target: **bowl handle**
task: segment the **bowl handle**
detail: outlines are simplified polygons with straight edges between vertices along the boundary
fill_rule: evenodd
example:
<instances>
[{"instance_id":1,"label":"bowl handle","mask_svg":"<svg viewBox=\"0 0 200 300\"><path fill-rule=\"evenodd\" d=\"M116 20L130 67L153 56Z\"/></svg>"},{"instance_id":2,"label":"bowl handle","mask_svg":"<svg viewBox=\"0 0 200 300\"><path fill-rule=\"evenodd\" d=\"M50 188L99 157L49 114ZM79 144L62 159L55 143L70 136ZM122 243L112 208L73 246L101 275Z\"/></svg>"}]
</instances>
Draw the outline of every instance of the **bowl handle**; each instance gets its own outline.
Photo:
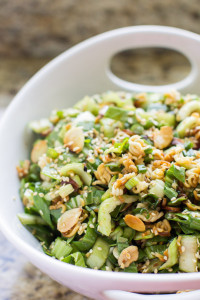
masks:
<instances>
[{"instance_id":1,"label":"bowl handle","mask_svg":"<svg viewBox=\"0 0 200 300\"><path fill-rule=\"evenodd\" d=\"M182 92L200 93L200 51L200 35L191 32L176 28L161 26L135 26L133 27L122 28L110 32L111 34L108 41L102 40L103 44L99 45L102 51L102 56L104 56L104 66L106 69L106 74L111 82L115 85L123 89L129 90L134 92L138 92L142 91L147 92L163 92L176 89ZM144 48L147 47L161 47L175 50L186 56L191 65L191 70L188 76L181 81L171 84L158 86L144 85L128 82L119 78L111 72L109 63L112 56L121 51L127 49Z\"/></svg>"},{"instance_id":2,"label":"bowl handle","mask_svg":"<svg viewBox=\"0 0 200 300\"><path fill-rule=\"evenodd\" d=\"M103 294L106 300L152 300L188 300L190 299L195 300L199 300L200 298L200 290L191 291L189 292L185 292L177 294L163 294L149 295L134 293L117 290L106 290L108 291L104 291Z\"/></svg>"}]
</instances>

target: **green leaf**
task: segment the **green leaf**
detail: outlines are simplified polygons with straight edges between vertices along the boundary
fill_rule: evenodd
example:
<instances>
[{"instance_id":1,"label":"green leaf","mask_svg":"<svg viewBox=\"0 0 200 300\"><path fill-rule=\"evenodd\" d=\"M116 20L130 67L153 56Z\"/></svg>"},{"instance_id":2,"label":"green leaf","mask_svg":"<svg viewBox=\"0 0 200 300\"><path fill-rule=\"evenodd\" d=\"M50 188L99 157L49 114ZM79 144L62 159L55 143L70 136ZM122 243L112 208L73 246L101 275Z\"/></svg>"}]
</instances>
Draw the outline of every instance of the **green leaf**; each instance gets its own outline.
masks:
<instances>
[{"instance_id":1,"label":"green leaf","mask_svg":"<svg viewBox=\"0 0 200 300\"><path fill-rule=\"evenodd\" d=\"M125 110L121 108L112 106L109 106L104 116L105 117L120 121L125 122L127 120L129 112L128 110Z\"/></svg>"},{"instance_id":2,"label":"green leaf","mask_svg":"<svg viewBox=\"0 0 200 300\"><path fill-rule=\"evenodd\" d=\"M180 167L173 164L169 169L166 174L166 175L170 177L174 177L180 181L184 183L185 181L185 169L184 167Z\"/></svg>"},{"instance_id":3,"label":"green leaf","mask_svg":"<svg viewBox=\"0 0 200 300\"><path fill-rule=\"evenodd\" d=\"M79 252L76 252L68 256L61 260L63 261L63 262L72 264L78 266L87 268L83 255Z\"/></svg>"},{"instance_id":4,"label":"green leaf","mask_svg":"<svg viewBox=\"0 0 200 300\"><path fill-rule=\"evenodd\" d=\"M49 207L45 200L37 194L33 196L34 203L38 211L41 216L47 223L53 230L54 228L50 215L50 212Z\"/></svg>"},{"instance_id":5,"label":"green leaf","mask_svg":"<svg viewBox=\"0 0 200 300\"><path fill-rule=\"evenodd\" d=\"M79 251L87 251L92 248L96 240L97 236L97 234L94 227L93 220L93 216L91 215L89 220L86 232L83 238L82 238L78 241L74 241L72 244L76 246ZM89 226L93 225L92 226L92 227Z\"/></svg>"},{"instance_id":6,"label":"green leaf","mask_svg":"<svg viewBox=\"0 0 200 300\"><path fill-rule=\"evenodd\" d=\"M138 273L138 272L137 266L134 262L130 264L129 267L125 268L122 270L119 271L122 272L134 273Z\"/></svg>"}]
</instances>

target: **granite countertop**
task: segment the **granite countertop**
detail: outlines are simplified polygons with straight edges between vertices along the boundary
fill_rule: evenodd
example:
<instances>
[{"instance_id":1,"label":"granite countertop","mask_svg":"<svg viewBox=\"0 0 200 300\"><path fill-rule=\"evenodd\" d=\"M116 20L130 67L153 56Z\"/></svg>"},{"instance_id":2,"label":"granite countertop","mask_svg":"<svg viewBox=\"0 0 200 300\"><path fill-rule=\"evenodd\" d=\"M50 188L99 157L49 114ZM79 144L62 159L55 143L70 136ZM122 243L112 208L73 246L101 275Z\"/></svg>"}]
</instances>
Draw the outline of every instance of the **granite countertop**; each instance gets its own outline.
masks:
<instances>
[{"instance_id":1,"label":"granite countertop","mask_svg":"<svg viewBox=\"0 0 200 300\"><path fill-rule=\"evenodd\" d=\"M25 257L18 252L4 237L0 232L0 300L52 300L57 299L64 300L84 300L89 299L62 286L51 279L40 271L27 261ZM135 59L132 58L130 53L123 55L113 68L118 75L130 80L136 81L142 83L151 83L151 84L175 81L178 77L183 76L188 72L188 65L184 65L184 60L176 54L170 56L163 52L158 50L148 56L146 52L136 53ZM8 104L19 89L38 69L46 63L49 59L43 59L31 58L24 59L15 58L0 61L0 118ZM173 70L174 62L176 62L176 70L171 73L170 70ZM125 62L129 68L125 68ZM155 65L155 58L157 63Z\"/></svg>"}]
</instances>

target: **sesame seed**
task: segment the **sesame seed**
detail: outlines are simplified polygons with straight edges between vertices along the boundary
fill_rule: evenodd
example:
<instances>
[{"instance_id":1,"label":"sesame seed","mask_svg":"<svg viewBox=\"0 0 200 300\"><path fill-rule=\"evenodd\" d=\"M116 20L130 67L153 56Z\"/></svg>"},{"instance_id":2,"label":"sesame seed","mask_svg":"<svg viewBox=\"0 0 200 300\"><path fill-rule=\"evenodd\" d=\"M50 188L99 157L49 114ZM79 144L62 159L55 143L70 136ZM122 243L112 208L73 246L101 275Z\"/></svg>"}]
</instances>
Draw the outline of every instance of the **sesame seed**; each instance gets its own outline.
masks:
<instances>
[{"instance_id":1,"label":"sesame seed","mask_svg":"<svg viewBox=\"0 0 200 300\"><path fill-rule=\"evenodd\" d=\"M168 268L169 273L170 272L173 272L173 269L172 268Z\"/></svg>"},{"instance_id":2,"label":"sesame seed","mask_svg":"<svg viewBox=\"0 0 200 300\"><path fill-rule=\"evenodd\" d=\"M44 194L43 193L39 193L40 198L41 197L44 197Z\"/></svg>"},{"instance_id":3,"label":"sesame seed","mask_svg":"<svg viewBox=\"0 0 200 300\"><path fill-rule=\"evenodd\" d=\"M98 250L101 251L102 251L102 248L101 247L97 247Z\"/></svg>"},{"instance_id":4,"label":"sesame seed","mask_svg":"<svg viewBox=\"0 0 200 300\"><path fill-rule=\"evenodd\" d=\"M90 228L94 228L94 225L92 224L89 225Z\"/></svg>"},{"instance_id":5,"label":"sesame seed","mask_svg":"<svg viewBox=\"0 0 200 300\"><path fill-rule=\"evenodd\" d=\"M39 193L36 192L34 192L33 195L35 196Z\"/></svg>"},{"instance_id":6,"label":"sesame seed","mask_svg":"<svg viewBox=\"0 0 200 300\"><path fill-rule=\"evenodd\" d=\"M181 252L184 252L185 251L185 247L183 246L181 246Z\"/></svg>"},{"instance_id":7,"label":"sesame seed","mask_svg":"<svg viewBox=\"0 0 200 300\"><path fill-rule=\"evenodd\" d=\"M43 214L42 210L39 210L39 212L42 216Z\"/></svg>"},{"instance_id":8,"label":"sesame seed","mask_svg":"<svg viewBox=\"0 0 200 300\"><path fill-rule=\"evenodd\" d=\"M26 189L29 185L29 183L26 183L25 186Z\"/></svg>"},{"instance_id":9,"label":"sesame seed","mask_svg":"<svg viewBox=\"0 0 200 300\"><path fill-rule=\"evenodd\" d=\"M95 266L93 269L96 270L98 270L98 267Z\"/></svg>"}]
</instances>

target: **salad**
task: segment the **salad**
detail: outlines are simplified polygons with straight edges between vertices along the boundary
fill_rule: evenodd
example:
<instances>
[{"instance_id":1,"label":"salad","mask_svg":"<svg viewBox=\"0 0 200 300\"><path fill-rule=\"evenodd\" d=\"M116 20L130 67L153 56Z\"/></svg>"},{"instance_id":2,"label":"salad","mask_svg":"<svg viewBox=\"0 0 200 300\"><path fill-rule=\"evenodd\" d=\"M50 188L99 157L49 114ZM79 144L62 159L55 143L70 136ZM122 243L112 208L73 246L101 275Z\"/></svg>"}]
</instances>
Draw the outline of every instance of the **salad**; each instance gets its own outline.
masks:
<instances>
[{"instance_id":1,"label":"salad","mask_svg":"<svg viewBox=\"0 0 200 300\"><path fill-rule=\"evenodd\" d=\"M198 272L200 268L199 242L200 234L200 98L195 95L182 96L177 92L173 91L165 94L143 93L134 95L126 92L109 92L84 98L72 108L60 110L54 110L48 118L30 122L29 126L34 133L35 139L29 159L21 161L17 169L20 180L20 194L24 207L24 212L18 215L20 221L40 242L45 253L61 261L83 267L107 271L145 273Z\"/></svg>"}]
</instances>

